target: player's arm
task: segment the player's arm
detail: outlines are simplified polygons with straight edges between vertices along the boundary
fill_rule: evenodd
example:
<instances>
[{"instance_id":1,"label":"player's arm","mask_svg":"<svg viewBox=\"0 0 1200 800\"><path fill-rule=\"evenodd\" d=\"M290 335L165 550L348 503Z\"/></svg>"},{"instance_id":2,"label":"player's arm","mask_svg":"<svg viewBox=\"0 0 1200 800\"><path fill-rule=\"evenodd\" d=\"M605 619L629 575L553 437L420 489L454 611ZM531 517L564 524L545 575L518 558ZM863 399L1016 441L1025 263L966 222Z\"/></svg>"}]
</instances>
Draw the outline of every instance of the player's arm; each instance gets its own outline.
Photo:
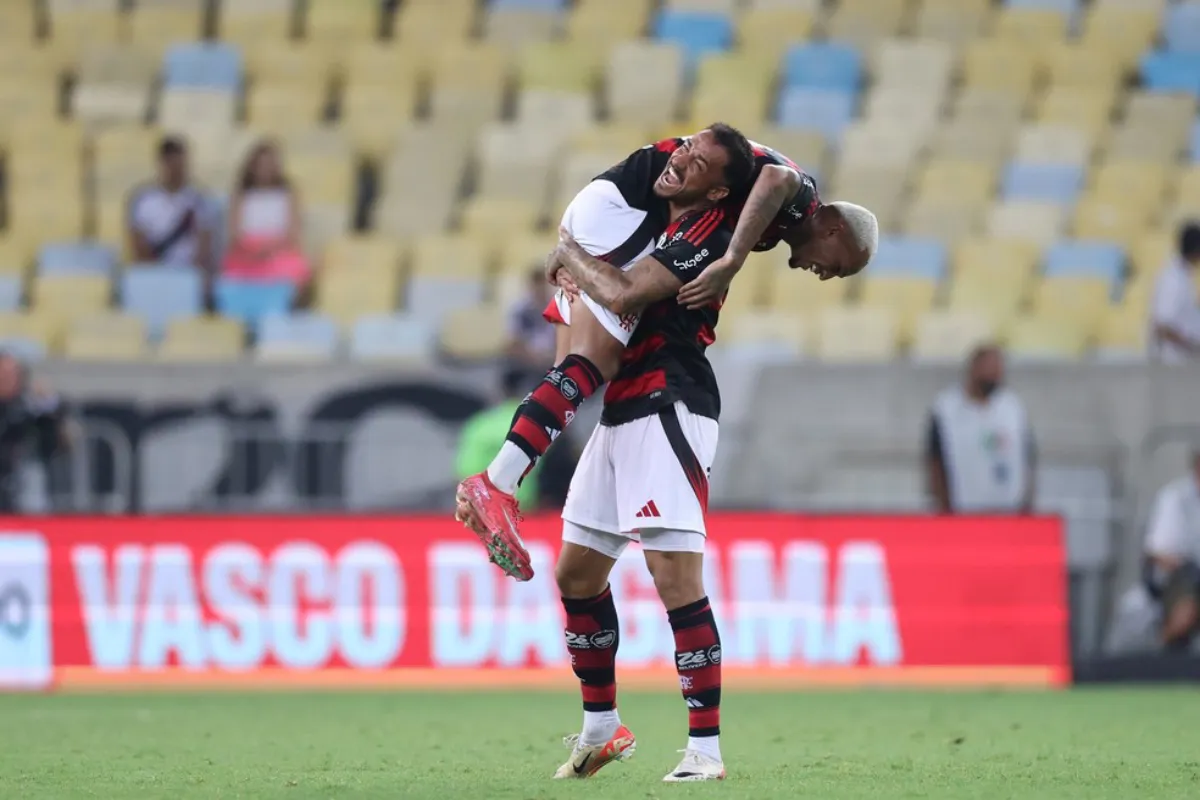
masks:
<instances>
[{"instance_id":1,"label":"player's arm","mask_svg":"<svg viewBox=\"0 0 1200 800\"><path fill-rule=\"evenodd\" d=\"M638 313L650 304L675 296L690 275L698 273L722 257L728 249L730 237L722 224L722 212L714 210L694 217L687 226L678 231L669 243L655 250L623 271L590 255L564 231L560 232L562 240L558 249L558 261L582 291L599 304L618 315Z\"/></svg>"}]
</instances>

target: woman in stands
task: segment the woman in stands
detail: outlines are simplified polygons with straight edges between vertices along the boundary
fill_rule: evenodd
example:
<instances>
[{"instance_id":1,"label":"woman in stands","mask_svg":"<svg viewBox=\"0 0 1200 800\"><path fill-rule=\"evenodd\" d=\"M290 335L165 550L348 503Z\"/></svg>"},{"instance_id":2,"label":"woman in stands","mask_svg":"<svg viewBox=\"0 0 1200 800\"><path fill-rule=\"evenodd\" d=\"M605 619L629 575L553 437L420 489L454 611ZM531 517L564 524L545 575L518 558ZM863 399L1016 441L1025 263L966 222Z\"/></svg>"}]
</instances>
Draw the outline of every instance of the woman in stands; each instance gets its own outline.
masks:
<instances>
[{"instance_id":1,"label":"woman in stands","mask_svg":"<svg viewBox=\"0 0 1200 800\"><path fill-rule=\"evenodd\" d=\"M301 249L301 212L300 199L285 175L278 147L273 142L261 142L249 153L231 199L230 212L230 245L224 261L224 276L241 280L290 281L296 286L298 294L305 294L311 275L310 267Z\"/></svg>"}]
</instances>

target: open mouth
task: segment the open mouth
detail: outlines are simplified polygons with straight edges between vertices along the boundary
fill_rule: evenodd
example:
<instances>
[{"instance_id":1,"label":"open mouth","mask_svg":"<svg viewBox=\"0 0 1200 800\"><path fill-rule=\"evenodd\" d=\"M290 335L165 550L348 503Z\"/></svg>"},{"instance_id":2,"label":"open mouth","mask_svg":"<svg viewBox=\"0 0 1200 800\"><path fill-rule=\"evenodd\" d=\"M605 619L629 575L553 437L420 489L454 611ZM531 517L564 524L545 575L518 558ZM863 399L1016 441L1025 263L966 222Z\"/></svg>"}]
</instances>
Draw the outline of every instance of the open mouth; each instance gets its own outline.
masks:
<instances>
[{"instance_id":1,"label":"open mouth","mask_svg":"<svg viewBox=\"0 0 1200 800\"><path fill-rule=\"evenodd\" d=\"M668 165L660 177L659 181L664 187L673 188L678 188L682 183L682 176L677 167L672 164Z\"/></svg>"}]
</instances>

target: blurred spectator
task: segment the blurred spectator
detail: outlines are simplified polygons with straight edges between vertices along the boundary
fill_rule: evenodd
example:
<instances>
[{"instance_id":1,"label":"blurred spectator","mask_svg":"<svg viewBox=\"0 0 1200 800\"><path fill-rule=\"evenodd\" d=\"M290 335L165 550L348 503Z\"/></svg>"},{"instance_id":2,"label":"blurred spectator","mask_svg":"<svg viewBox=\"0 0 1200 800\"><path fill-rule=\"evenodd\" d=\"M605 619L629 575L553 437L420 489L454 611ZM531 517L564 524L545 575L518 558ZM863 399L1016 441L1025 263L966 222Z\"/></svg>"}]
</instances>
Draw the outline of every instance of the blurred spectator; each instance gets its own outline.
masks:
<instances>
[{"instance_id":1,"label":"blurred spectator","mask_svg":"<svg viewBox=\"0 0 1200 800\"><path fill-rule=\"evenodd\" d=\"M1028 513L1032 509L1035 466L1034 437L1024 405L1015 393L1004 386L1004 357L997 345L985 345L976 349L969 357L964 385L946 389L936 399L929 422L927 437L927 466L929 490L939 513Z\"/></svg>"},{"instance_id":2,"label":"blurred spectator","mask_svg":"<svg viewBox=\"0 0 1200 800\"><path fill-rule=\"evenodd\" d=\"M127 233L134 256L139 262L157 262L175 265L196 266L209 270L213 267L213 240L215 217L210 201L190 181L187 147L181 139L168 137L161 141L158 152L158 181L135 189L129 205Z\"/></svg>"},{"instance_id":3,"label":"blurred spectator","mask_svg":"<svg viewBox=\"0 0 1200 800\"><path fill-rule=\"evenodd\" d=\"M553 288L547 282L542 269L531 272L526 294L510 309L508 321L508 353L511 358L529 368L544 369L553 362L555 351L555 326L548 324L542 315L553 294Z\"/></svg>"},{"instance_id":4,"label":"blurred spectator","mask_svg":"<svg viewBox=\"0 0 1200 800\"><path fill-rule=\"evenodd\" d=\"M303 290L308 285L310 274L309 265L301 250L301 226L302 212L299 198L286 177L277 145L269 142L257 144L246 159L230 203L230 246L224 260L224 276L245 280L287 280Z\"/></svg>"},{"instance_id":5,"label":"blurred spectator","mask_svg":"<svg viewBox=\"0 0 1200 800\"><path fill-rule=\"evenodd\" d=\"M26 367L11 354L0 352L0 513L18 513L19 479L23 459L29 446L33 446L38 457L46 461L68 447L67 425L62 402L59 397L44 386L30 381Z\"/></svg>"},{"instance_id":6,"label":"blurred spectator","mask_svg":"<svg viewBox=\"0 0 1200 800\"><path fill-rule=\"evenodd\" d=\"M1191 473L1167 485L1158 493L1149 522L1145 546L1146 564L1146 585L1151 597L1160 602L1162 611L1161 642L1169 648L1187 647L1200 626L1200 448L1192 454Z\"/></svg>"},{"instance_id":7,"label":"blurred spectator","mask_svg":"<svg viewBox=\"0 0 1200 800\"><path fill-rule=\"evenodd\" d=\"M1179 256L1163 269L1157 278L1152 307L1151 356L1166 363L1179 363L1200 357L1200 303L1193 277L1200 262L1200 224L1192 222L1184 225L1179 238Z\"/></svg>"}]
</instances>

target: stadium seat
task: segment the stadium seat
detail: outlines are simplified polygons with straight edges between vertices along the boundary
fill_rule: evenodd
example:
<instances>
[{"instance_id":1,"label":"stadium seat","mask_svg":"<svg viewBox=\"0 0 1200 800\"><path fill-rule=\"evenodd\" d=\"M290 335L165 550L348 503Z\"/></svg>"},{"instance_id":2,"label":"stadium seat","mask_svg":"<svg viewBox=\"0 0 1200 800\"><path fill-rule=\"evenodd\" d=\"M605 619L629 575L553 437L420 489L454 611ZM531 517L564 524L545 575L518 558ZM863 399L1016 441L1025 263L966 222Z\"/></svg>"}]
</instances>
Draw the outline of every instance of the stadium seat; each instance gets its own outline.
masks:
<instances>
[{"instance_id":1,"label":"stadium seat","mask_svg":"<svg viewBox=\"0 0 1200 800\"><path fill-rule=\"evenodd\" d=\"M1200 51L1194 52L1159 52L1149 53L1142 57L1139 68L1142 85L1148 90L1167 93L1172 92L1182 92L1200 97Z\"/></svg>"},{"instance_id":2,"label":"stadium seat","mask_svg":"<svg viewBox=\"0 0 1200 800\"><path fill-rule=\"evenodd\" d=\"M1157 38L1161 14L1161 8L1138 2L1124 2L1120 0L1113 3L1106 2L1092 3L1084 19L1080 41L1083 45L1104 50L1112 61L1124 68L1133 66L1138 58Z\"/></svg>"},{"instance_id":3,"label":"stadium seat","mask_svg":"<svg viewBox=\"0 0 1200 800\"><path fill-rule=\"evenodd\" d=\"M128 35L134 49L160 58L168 43L180 41L190 41L203 38L208 4L207 0L133 0L128 16Z\"/></svg>"},{"instance_id":4,"label":"stadium seat","mask_svg":"<svg viewBox=\"0 0 1200 800\"><path fill-rule=\"evenodd\" d=\"M733 23L731 18L722 14L691 11L679 11L668 8L659 13L654 26L654 35L660 41L677 45L683 53L685 67L690 73L707 53L727 51L733 44Z\"/></svg>"},{"instance_id":5,"label":"stadium seat","mask_svg":"<svg viewBox=\"0 0 1200 800\"><path fill-rule=\"evenodd\" d=\"M306 38L318 42L327 42L340 46L352 43L365 42L378 37L381 25L382 4L378 2L366 2L348 3L343 0L309 0L303 5L306 9L302 26Z\"/></svg>"},{"instance_id":6,"label":"stadium seat","mask_svg":"<svg viewBox=\"0 0 1200 800\"><path fill-rule=\"evenodd\" d=\"M1119 246L1103 242L1071 241L1062 241L1050 247L1045 256L1045 274L1048 278L1089 277L1100 278L1115 286L1120 280L1124 264L1124 254Z\"/></svg>"},{"instance_id":7,"label":"stadium seat","mask_svg":"<svg viewBox=\"0 0 1200 800\"><path fill-rule=\"evenodd\" d=\"M1148 352L1149 326L1147 322L1149 316L1146 309L1138 304L1130 304L1127 308L1124 304L1112 308L1101 320L1096 337L1097 354L1106 361L1123 360L1144 360Z\"/></svg>"},{"instance_id":8,"label":"stadium seat","mask_svg":"<svg viewBox=\"0 0 1200 800\"><path fill-rule=\"evenodd\" d=\"M1015 361L1024 362L1075 360L1083 355L1088 337L1082 329L1065 323L1063 319L1052 316L1034 315L1018 317L1009 329L1006 344L1008 353Z\"/></svg>"},{"instance_id":9,"label":"stadium seat","mask_svg":"<svg viewBox=\"0 0 1200 800\"><path fill-rule=\"evenodd\" d=\"M921 278L934 282L940 281L947 272L948 256L945 246L939 242L926 239L913 239L883 235L880 240L878 249L872 258L870 271L871 277Z\"/></svg>"},{"instance_id":10,"label":"stadium seat","mask_svg":"<svg viewBox=\"0 0 1200 800\"><path fill-rule=\"evenodd\" d=\"M502 308L479 305L475 307L455 309L448 314L441 329L440 344L443 354L452 359L463 361L475 361L493 359L502 353L506 340L504 334L506 316Z\"/></svg>"},{"instance_id":11,"label":"stadium seat","mask_svg":"<svg viewBox=\"0 0 1200 800\"><path fill-rule=\"evenodd\" d=\"M991 13L991 0L925 0L918 7L914 30L917 36L946 42L952 44L959 44L974 38L984 26Z\"/></svg>"},{"instance_id":12,"label":"stadium seat","mask_svg":"<svg viewBox=\"0 0 1200 800\"><path fill-rule=\"evenodd\" d=\"M873 272L863 279L859 302L861 307L885 310L893 316L896 324L896 332L901 343L911 342L919 317L932 308L938 289L938 282L925 278L906 277L893 272L881 275Z\"/></svg>"},{"instance_id":13,"label":"stadium seat","mask_svg":"<svg viewBox=\"0 0 1200 800\"><path fill-rule=\"evenodd\" d=\"M1075 202L1082 188L1084 173L1083 167L1072 164L1060 164L1013 162L1007 167L1003 175L1001 197L1006 202L1035 202L1070 205Z\"/></svg>"},{"instance_id":14,"label":"stadium seat","mask_svg":"<svg viewBox=\"0 0 1200 800\"><path fill-rule=\"evenodd\" d=\"M397 307L401 287L399 274L395 269L382 266L375 268L361 266L356 268L328 269L319 275L316 288L316 310L345 328L349 328L359 316L366 314L388 314Z\"/></svg>"},{"instance_id":15,"label":"stadium seat","mask_svg":"<svg viewBox=\"0 0 1200 800\"><path fill-rule=\"evenodd\" d=\"M157 69L157 62L136 50L113 45L91 47L84 51L78 69L78 79L71 97L72 110L75 118L90 123L141 122L146 118L150 99L150 86Z\"/></svg>"},{"instance_id":16,"label":"stadium seat","mask_svg":"<svg viewBox=\"0 0 1200 800\"><path fill-rule=\"evenodd\" d=\"M349 356L360 361L383 361L422 364L431 360L435 351L437 340L437 330L427 321L409 314L366 315L354 323L349 346Z\"/></svg>"},{"instance_id":17,"label":"stadium seat","mask_svg":"<svg viewBox=\"0 0 1200 800\"><path fill-rule=\"evenodd\" d=\"M309 312L297 313L280 313L268 312L259 319L255 352L258 359L277 361L308 360L329 360L336 355L339 340L337 324L323 315Z\"/></svg>"},{"instance_id":18,"label":"stadium seat","mask_svg":"<svg viewBox=\"0 0 1200 800\"><path fill-rule=\"evenodd\" d=\"M199 43L173 45L166 53L163 66L163 84L166 89L206 89L233 92L239 91L241 84L242 60L238 50L228 45L217 43L197 44Z\"/></svg>"},{"instance_id":19,"label":"stadium seat","mask_svg":"<svg viewBox=\"0 0 1200 800\"><path fill-rule=\"evenodd\" d=\"M857 92L862 79L862 64L858 51L847 45L835 43L810 43L797 45L789 49L784 58L782 79L784 88L805 88L852 93Z\"/></svg>"},{"instance_id":20,"label":"stadium seat","mask_svg":"<svg viewBox=\"0 0 1200 800\"><path fill-rule=\"evenodd\" d=\"M1031 310L1035 315L1058 319L1064 327L1076 327L1087 337L1094 333L1102 317L1110 308L1114 285L1103 278L1089 277L1048 277L1035 284L1032 296Z\"/></svg>"},{"instance_id":21,"label":"stadium seat","mask_svg":"<svg viewBox=\"0 0 1200 800\"><path fill-rule=\"evenodd\" d=\"M811 333L804 317L790 311L780 310L772 312L757 311L753 313L739 314L727 322L723 317L716 344L722 351L741 359L765 362L774 360L789 361L804 357L809 350Z\"/></svg>"},{"instance_id":22,"label":"stadium seat","mask_svg":"<svg viewBox=\"0 0 1200 800\"><path fill-rule=\"evenodd\" d=\"M595 50L578 48L567 42L534 42L522 48L518 56L517 68L519 85L526 89L544 89L571 92L592 92L598 84L602 65Z\"/></svg>"},{"instance_id":23,"label":"stadium seat","mask_svg":"<svg viewBox=\"0 0 1200 800\"><path fill-rule=\"evenodd\" d=\"M24 292L22 276L15 274L2 274L0 278L0 313L11 313L17 311L21 304Z\"/></svg>"},{"instance_id":24,"label":"stadium seat","mask_svg":"<svg viewBox=\"0 0 1200 800\"><path fill-rule=\"evenodd\" d=\"M989 39L979 39L969 44L966 50L962 67L964 83L967 86L1011 93L1023 100L1029 97L1034 87L1037 75L1037 63L1032 53L1019 42Z\"/></svg>"},{"instance_id":25,"label":"stadium seat","mask_svg":"<svg viewBox=\"0 0 1200 800\"><path fill-rule=\"evenodd\" d=\"M116 254L109 248L102 245L82 243L67 243L49 244L41 248L37 257L38 271L40 275L52 275L82 273L92 273L107 276L111 274L117 263Z\"/></svg>"},{"instance_id":26,"label":"stadium seat","mask_svg":"<svg viewBox=\"0 0 1200 800\"><path fill-rule=\"evenodd\" d=\"M937 310L923 313L917 321L911 349L913 360L929 363L947 363L960 364L974 348L993 339L994 331L987 315L967 310Z\"/></svg>"},{"instance_id":27,"label":"stadium seat","mask_svg":"<svg viewBox=\"0 0 1200 800\"><path fill-rule=\"evenodd\" d=\"M237 320L253 331L262 317L269 314L284 314L291 307L296 291L295 285L288 281L268 282L248 282L222 278L216 282L215 289L216 306L222 315Z\"/></svg>"},{"instance_id":28,"label":"stadium seat","mask_svg":"<svg viewBox=\"0 0 1200 800\"><path fill-rule=\"evenodd\" d=\"M737 16L737 40L741 51L753 49L755 57L770 58L778 64L787 48L797 41L802 41L809 38L815 26L816 16L812 10L798 7L781 7L777 8L750 8Z\"/></svg>"},{"instance_id":29,"label":"stadium seat","mask_svg":"<svg viewBox=\"0 0 1200 800\"><path fill-rule=\"evenodd\" d=\"M831 39L864 47L868 47L899 33L906 21L909 4L906 0L841 0L828 14L825 24L827 34Z\"/></svg>"},{"instance_id":30,"label":"stadium seat","mask_svg":"<svg viewBox=\"0 0 1200 800\"><path fill-rule=\"evenodd\" d=\"M238 2L222 2L217 5L217 29L221 40L249 49L273 42L282 42L290 36L295 24L296 4L291 0L238 0Z\"/></svg>"},{"instance_id":31,"label":"stadium seat","mask_svg":"<svg viewBox=\"0 0 1200 800\"><path fill-rule=\"evenodd\" d=\"M1090 193L1076 206L1071 228L1071 232L1076 238L1108 241L1125 248L1133 247L1145 233L1151 220L1157 217L1162 205L1159 199L1139 206L1136 201L1126 202L1115 196L1104 196Z\"/></svg>"},{"instance_id":32,"label":"stadium seat","mask_svg":"<svg viewBox=\"0 0 1200 800\"><path fill-rule=\"evenodd\" d=\"M407 294L407 309L414 315L435 325L439 325L447 315L460 310L473 308L483 300L489 271L487 256L481 243L461 236L435 236L423 236L415 243Z\"/></svg>"},{"instance_id":33,"label":"stadium seat","mask_svg":"<svg viewBox=\"0 0 1200 800\"><path fill-rule=\"evenodd\" d=\"M611 119L616 122L660 127L674 118L683 90L685 71L684 56L681 49L673 45L631 41L618 44L612 52L607 69L607 103ZM646 75L654 75L654 80L647 80Z\"/></svg>"},{"instance_id":34,"label":"stadium seat","mask_svg":"<svg viewBox=\"0 0 1200 800\"><path fill-rule=\"evenodd\" d=\"M199 315L203 307L203 280L199 270L192 268L150 264L127 269L121 279L120 296L124 312L144 320L151 340L158 340L172 319Z\"/></svg>"},{"instance_id":35,"label":"stadium seat","mask_svg":"<svg viewBox=\"0 0 1200 800\"><path fill-rule=\"evenodd\" d=\"M52 316L33 312L0 313L0 347L11 350L18 355L29 354L36 359L41 359L57 349L59 321Z\"/></svg>"},{"instance_id":36,"label":"stadium seat","mask_svg":"<svg viewBox=\"0 0 1200 800\"><path fill-rule=\"evenodd\" d=\"M1053 84L1040 98L1036 106L1035 119L1039 125L1059 128L1074 127L1084 135L1106 128L1109 124L1117 94L1115 90L1108 88L1097 89L1084 86L1073 86L1065 84Z\"/></svg>"},{"instance_id":37,"label":"stadium seat","mask_svg":"<svg viewBox=\"0 0 1200 800\"><path fill-rule=\"evenodd\" d=\"M898 349L898 330L895 315L886 309L865 308L828 308L821 311L817 316L816 345L817 356L823 361L841 363L882 362L894 358Z\"/></svg>"},{"instance_id":38,"label":"stadium seat","mask_svg":"<svg viewBox=\"0 0 1200 800\"><path fill-rule=\"evenodd\" d=\"M638 38L645 33L650 17L651 7L657 5L651 0L578 0L573 7L567 24L568 38L572 43L593 42L607 45Z\"/></svg>"},{"instance_id":39,"label":"stadium seat","mask_svg":"<svg viewBox=\"0 0 1200 800\"><path fill-rule=\"evenodd\" d=\"M954 50L947 42L930 39L902 39L896 38L885 41L878 47L871 68L876 86L902 85L916 89L922 88L935 93L945 90L952 77L954 64Z\"/></svg>"},{"instance_id":40,"label":"stadium seat","mask_svg":"<svg viewBox=\"0 0 1200 800\"><path fill-rule=\"evenodd\" d=\"M1054 203L1031 201L1005 202L994 206L989 213L985 229L990 236L1002 239L1010 239L1042 245L1048 245L1054 241L1062 234L1066 224L1066 211L1064 206Z\"/></svg>"},{"instance_id":41,"label":"stadium seat","mask_svg":"<svg viewBox=\"0 0 1200 800\"><path fill-rule=\"evenodd\" d=\"M780 96L777 118L781 127L819 132L829 142L836 142L853 121L856 99L852 92L798 87L784 90Z\"/></svg>"},{"instance_id":42,"label":"stadium seat","mask_svg":"<svg viewBox=\"0 0 1200 800\"><path fill-rule=\"evenodd\" d=\"M158 113L158 124L165 130L187 130L194 141L201 130L217 128L223 131L228 129L234 121L237 105L237 98L233 92L202 89L167 89L160 95Z\"/></svg>"},{"instance_id":43,"label":"stadium seat","mask_svg":"<svg viewBox=\"0 0 1200 800\"><path fill-rule=\"evenodd\" d=\"M164 360L193 362L226 361L240 358L244 353L245 332L240 322L231 318L213 317L175 318L168 323L165 334L157 350L158 357Z\"/></svg>"},{"instance_id":44,"label":"stadium seat","mask_svg":"<svg viewBox=\"0 0 1200 800\"><path fill-rule=\"evenodd\" d=\"M1061 164L1086 165L1090 160L1092 144L1086 131L1070 126L1044 125L1035 124L1026 126L1019 130L1016 146L1016 160L1036 164Z\"/></svg>"},{"instance_id":45,"label":"stadium seat","mask_svg":"<svg viewBox=\"0 0 1200 800\"><path fill-rule=\"evenodd\" d=\"M128 361L143 359L148 353L145 323L140 318L109 312L72 317L67 326L64 344L64 354L67 358L82 361Z\"/></svg>"},{"instance_id":46,"label":"stadium seat","mask_svg":"<svg viewBox=\"0 0 1200 800\"><path fill-rule=\"evenodd\" d=\"M1168 50L1179 53L1200 54L1200 3L1192 2L1177 2L1170 5L1162 19L1162 35Z\"/></svg>"}]
</instances>

